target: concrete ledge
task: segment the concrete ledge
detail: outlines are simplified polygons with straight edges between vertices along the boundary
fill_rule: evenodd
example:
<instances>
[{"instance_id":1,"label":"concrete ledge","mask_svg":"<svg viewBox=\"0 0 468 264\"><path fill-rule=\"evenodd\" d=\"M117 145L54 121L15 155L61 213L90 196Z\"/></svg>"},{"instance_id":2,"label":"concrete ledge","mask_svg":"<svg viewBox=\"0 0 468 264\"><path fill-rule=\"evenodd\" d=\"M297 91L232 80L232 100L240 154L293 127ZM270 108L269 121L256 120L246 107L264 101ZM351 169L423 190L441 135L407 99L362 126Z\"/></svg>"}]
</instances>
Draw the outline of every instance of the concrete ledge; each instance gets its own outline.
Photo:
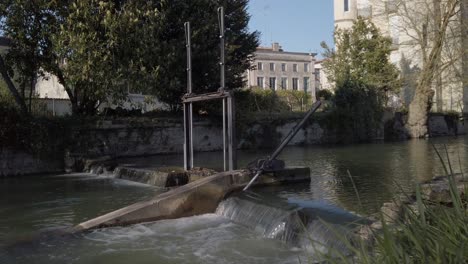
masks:
<instances>
[{"instance_id":1,"label":"concrete ledge","mask_svg":"<svg viewBox=\"0 0 468 264\"><path fill-rule=\"evenodd\" d=\"M177 168L168 168L148 169L125 167L117 167L114 172L116 178L128 180L161 187L170 187L184 185L189 182L189 177L185 171L181 169Z\"/></svg>"},{"instance_id":2,"label":"concrete ledge","mask_svg":"<svg viewBox=\"0 0 468 264\"><path fill-rule=\"evenodd\" d=\"M249 170L236 170L234 171L222 172L190 183L159 195L150 200L137 203L82 223L74 227L73 231L76 232L95 228L111 226L126 225L138 223L166 219L171 219L215 212L218 205L224 198L232 192L240 190L249 182L254 175ZM266 174L261 176L254 185L255 186L301 182L306 181L310 181L310 168L298 167L296 168L287 168L281 171Z\"/></svg>"},{"instance_id":3,"label":"concrete ledge","mask_svg":"<svg viewBox=\"0 0 468 264\"><path fill-rule=\"evenodd\" d=\"M145 168L126 167L122 166L115 169L114 174L116 178L128 180L151 185L161 187L174 187L179 186L216 174L216 171L209 169L196 167L191 170L187 171L180 167Z\"/></svg>"}]
</instances>

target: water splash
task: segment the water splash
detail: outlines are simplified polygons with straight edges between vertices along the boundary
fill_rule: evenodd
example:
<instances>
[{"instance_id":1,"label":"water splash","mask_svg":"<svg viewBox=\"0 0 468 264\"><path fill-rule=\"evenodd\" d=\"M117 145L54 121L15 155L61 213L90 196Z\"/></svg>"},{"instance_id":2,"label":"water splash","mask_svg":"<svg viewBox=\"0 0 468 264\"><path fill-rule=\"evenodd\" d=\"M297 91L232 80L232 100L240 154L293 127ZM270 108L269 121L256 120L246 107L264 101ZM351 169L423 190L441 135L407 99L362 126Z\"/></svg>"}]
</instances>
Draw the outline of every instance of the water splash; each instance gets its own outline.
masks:
<instances>
[{"instance_id":1,"label":"water splash","mask_svg":"<svg viewBox=\"0 0 468 264\"><path fill-rule=\"evenodd\" d=\"M334 252L342 254L348 254L346 244L344 240L350 235L355 223L359 218L343 210L339 210L334 207L327 208L323 203L319 204L313 203L301 206L289 203L283 200L276 200L272 203L257 198L253 198L249 195L245 195L240 197L231 197L220 203L215 214L228 218L235 223L248 227L266 238L278 239L286 243L291 246L301 248L314 255L318 255L328 252Z\"/></svg>"}]
</instances>

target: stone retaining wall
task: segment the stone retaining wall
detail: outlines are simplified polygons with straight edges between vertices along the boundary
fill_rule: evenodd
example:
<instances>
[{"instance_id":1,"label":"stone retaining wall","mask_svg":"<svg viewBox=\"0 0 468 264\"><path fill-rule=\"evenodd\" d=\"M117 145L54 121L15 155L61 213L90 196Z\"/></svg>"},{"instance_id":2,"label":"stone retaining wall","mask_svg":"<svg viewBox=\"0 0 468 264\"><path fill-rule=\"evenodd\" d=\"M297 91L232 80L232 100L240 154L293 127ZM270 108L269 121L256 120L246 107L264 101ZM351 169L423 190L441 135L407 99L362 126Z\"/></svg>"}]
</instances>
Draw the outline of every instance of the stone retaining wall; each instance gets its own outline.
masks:
<instances>
[{"instance_id":1,"label":"stone retaining wall","mask_svg":"<svg viewBox=\"0 0 468 264\"><path fill-rule=\"evenodd\" d=\"M63 161L54 161L41 159L30 154L21 151L17 151L6 149L2 149L0 152L0 176L11 176L33 174L48 173L55 172L59 172L63 171Z\"/></svg>"},{"instance_id":2,"label":"stone retaining wall","mask_svg":"<svg viewBox=\"0 0 468 264\"><path fill-rule=\"evenodd\" d=\"M52 140L68 140L66 146L64 160L52 162L38 159L20 151L2 151L0 158L0 175L32 174L36 173L53 172L66 169L68 171L80 171L84 169L86 160L99 158L105 156L112 158L174 153L183 153L183 132L182 119L157 119L142 118L138 119L120 119L89 122L71 129L71 135L63 135L63 138L56 138ZM238 148L251 149L276 147L295 125L300 120L294 119L286 120L262 120L245 125L237 131L238 139ZM205 120L194 121L194 145L195 151L212 151L221 150L223 146L222 130L219 124ZM337 142L337 138L334 132L329 130L319 122L312 119L304 128L300 130L289 145L332 144ZM429 122L431 136L450 136L462 134L466 134L467 128L463 121L454 116L432 115ZM385 128L385 139L405 139L404 132L404 115L397 115L393 118L387 117L387 122ZM377 138L383 139L384 135ZM386 132L391 129L391 133Z\"/></svg>"}]
</instances>

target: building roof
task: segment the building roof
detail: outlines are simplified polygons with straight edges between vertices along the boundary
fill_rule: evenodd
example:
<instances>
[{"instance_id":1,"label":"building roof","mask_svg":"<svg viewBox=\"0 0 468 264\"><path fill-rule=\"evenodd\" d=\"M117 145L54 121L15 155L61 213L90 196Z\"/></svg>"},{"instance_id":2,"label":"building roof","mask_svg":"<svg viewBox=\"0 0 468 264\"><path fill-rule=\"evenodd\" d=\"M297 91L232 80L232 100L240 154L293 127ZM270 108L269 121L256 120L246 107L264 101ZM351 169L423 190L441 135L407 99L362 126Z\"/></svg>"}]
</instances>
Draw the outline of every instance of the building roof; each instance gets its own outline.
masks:
<instances>
[{"instance_id":1,"label":"building roof","mask_svg":"<svg viewBox=\"0 0 468 264\"><path fill-rule=\"evenodd\" d=\"M256 48L256 53L266 53L277 54L292 55L311 56L315 56L318 54L314 53L298 52L294 52L284 51L278 42L274 42L271 47L260 46Z\"/></svg>"},{"instance_id":2,"label":"building roof","mask_svg":"<svg viewBox=\"0 0 468 264\"><path fill-rule=\"evenodd\" d=\"M317 54L318 53L314 53L298 52L292 52L280 50L278 51L272 51L274 50L270 48L258 47L256 51L258 53L276 53L290 55L299 55L312 56L316 56Z\"/></svg>"}]
</instances>

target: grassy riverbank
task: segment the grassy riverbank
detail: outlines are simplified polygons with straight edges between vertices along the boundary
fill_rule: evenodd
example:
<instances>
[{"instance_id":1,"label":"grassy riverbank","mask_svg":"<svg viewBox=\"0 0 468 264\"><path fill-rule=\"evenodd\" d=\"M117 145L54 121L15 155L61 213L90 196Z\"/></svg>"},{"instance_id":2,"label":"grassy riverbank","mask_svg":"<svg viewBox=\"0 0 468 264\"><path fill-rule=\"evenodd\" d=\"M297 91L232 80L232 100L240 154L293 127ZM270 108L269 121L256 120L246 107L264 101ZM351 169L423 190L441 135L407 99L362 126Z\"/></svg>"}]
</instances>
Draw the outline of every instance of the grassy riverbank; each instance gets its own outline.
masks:
<instances>
[{"instance_id":1,"label":"grassy riverbank","mask_svg":"<svg viewBox=\"0 0 468 264\"><path fill-rule=\"evenodd\" d=\"M367 239L360 238L357 242L343 238L353 257L343 255L338 252L331 252L323 257L330 263L453 263L468 263L468 211L467 207L468 197L468 187L466 175L457 175L461 180L462 184L456 182L450 161L444 162L438 151L439 157L443 163L448 179L448 188L445 193L447 200L443 201L436 201L427 195L418 185L413 193L405 197L416 200L412 203L406 203L399 200L394 202L401 205L400 217L391 223L385 220L389 216L381 212L378 228L367 229L370 233Z\"/></svg>"}]
</instances>

